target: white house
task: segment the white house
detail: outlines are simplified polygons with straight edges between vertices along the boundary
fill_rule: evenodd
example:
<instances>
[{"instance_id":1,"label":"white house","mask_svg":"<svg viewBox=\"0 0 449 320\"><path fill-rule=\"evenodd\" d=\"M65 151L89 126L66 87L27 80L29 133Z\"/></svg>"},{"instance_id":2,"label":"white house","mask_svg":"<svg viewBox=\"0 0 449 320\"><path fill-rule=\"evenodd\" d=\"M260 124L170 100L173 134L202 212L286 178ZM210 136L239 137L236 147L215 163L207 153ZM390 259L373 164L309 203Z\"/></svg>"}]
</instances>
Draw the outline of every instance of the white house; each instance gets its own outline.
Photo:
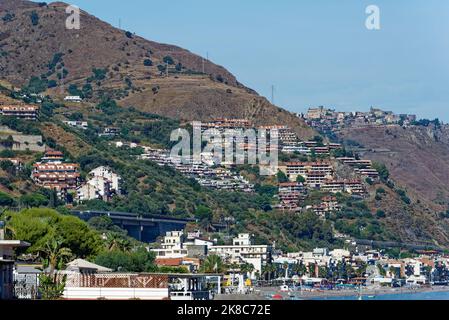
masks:
<instances>
[{"instance_id":1,"label":"white house","mask_svg":"<svg viewBox=\"0 0 449 320\"><path fill-rule=\"evenodd\" d=\"M64 99L64 101L69 102L75 102L79 103L82 102L82 98L79 96L66 96Z\"/></svg>"}]
</instances>

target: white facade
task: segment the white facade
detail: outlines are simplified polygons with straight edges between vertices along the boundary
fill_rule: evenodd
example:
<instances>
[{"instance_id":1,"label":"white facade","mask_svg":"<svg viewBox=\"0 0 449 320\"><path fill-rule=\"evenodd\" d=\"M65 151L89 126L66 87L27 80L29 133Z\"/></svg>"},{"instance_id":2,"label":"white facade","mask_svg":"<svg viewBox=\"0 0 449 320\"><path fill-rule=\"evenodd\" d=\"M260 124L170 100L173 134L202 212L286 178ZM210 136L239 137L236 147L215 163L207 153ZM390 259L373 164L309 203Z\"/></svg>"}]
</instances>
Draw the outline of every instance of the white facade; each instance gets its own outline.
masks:
<instances>
[{"instance_id":1,"label":"white facade","mask_svg":"<svg viewBox=\"0 0 449 320\"><path fill-rule=\"evenodd\" d=\"M249 234L239 234L238 237L233 239L233 245L216 246L212 246L208 249L210 254L215 254L227 260L236 261L240 261L251 264L254 266L256 272L262 273L262 266L270 262L271 260L271 255L272 247L267 245L253 245L250 238Z\"/></svg>"},{"instance_id":2,"label":"white facade","mask_svg":"<svg viewBox=\"0 0 449 320\"><path fill-rule=\"evenodd\" d=\"M164 237L161 244L161 248L149 250L156 254L156 258L168 258L166 259L175 258L183 258L188 256L188 250L183 245L184 235L183 231L168 231Z\"/></svg>"},{"instance_id":3,"label":"white facade","mask_svg":"<svg viewBox=\"0 0 449 320\"><path fill-rule=\"evenodd\" d=\"M102 166L92 170L89 174L90 176L97 177L102 177L110 181L112 189L113 189L118 193L120 193L120 185L121 177L113 172L110 168L103 166Z\"/></svg>"},{"instance_id":4,"label":"white facade","mask_svg":"<svg viewBox=\"0 0 449 320\"><path fill-rule=\"evenodd\" d=\"M78 201L84 201L97 199L101 199L105 201L109 201L113 194L121 194L120 185L121 177L115 173L109 168L103 166L92 170L89 174L90 179L81 187L77 189Z\"/></svg>"},{"instance_id":5,"label":"white facade","mask_svg":"<svg viewBox=\"0 0 449 320\"><path fill-rule=\"evenodd\" d=\"M64 99L64 101L69 102L82 102L82 98L79 96L66 96Z\"/></svg>"}]
</instances>

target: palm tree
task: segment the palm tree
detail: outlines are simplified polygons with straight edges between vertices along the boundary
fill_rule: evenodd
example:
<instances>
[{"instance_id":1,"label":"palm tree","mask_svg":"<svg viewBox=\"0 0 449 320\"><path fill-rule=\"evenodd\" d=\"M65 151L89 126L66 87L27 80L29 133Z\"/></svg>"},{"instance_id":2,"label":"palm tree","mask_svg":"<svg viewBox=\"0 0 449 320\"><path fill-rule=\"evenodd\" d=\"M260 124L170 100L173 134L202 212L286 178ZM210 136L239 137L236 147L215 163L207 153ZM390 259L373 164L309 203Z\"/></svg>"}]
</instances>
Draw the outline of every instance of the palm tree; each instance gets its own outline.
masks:
<instances>
[{"instance_id":1,"label":"palm tree","mask_svg":"<svg viewBox=\"0 0 449 320\"><path fill-rule=\"evenodd\" d=\"M62 246L62 239L51 239L46 243L44 248L40 251L46 259L46 263L49 267L49 274L52 275L54 274L55 270L60 269L67 260L72 257L72 253L70 249Z\"/></svg>"},{"instance_id":2,"label":"palm tree","mask_svg":"<svg viewBox=\"0 0 449 320\"><path fill-rule=\"evenodd\" d=\"M283 264L283 268L285 271L285 279L289 278L288 277L288 272L289 266L288 262L286 262Z\"/></svg>"},{"instance_id":3,"label":"palm tree","mask_svg":"<svg viewBox=\"0 0 449 320\"><path fill-rule=\"evenodd\" d=\"M276 267L272 264L268 264L263 267L263 274L268 276L268 281L271 281L271 277L274 272L276 271Z\"/></svg>"},{"instance_id":4,"label":"palm tree","mask_svg":"<svg viewBox=\"0 0 449 320\"><path fill-rule=\"evenodd\" d=\"M305 275L307 273L307 269L305 265L302 263L296 263L293 267L293 272L299 276L301 277Z\"/></svg>"},{"instance_id":5,"label":"palm tree","mask_svg":"<svg viewBox=\"0 0 449 320\"><path fill-rule=\"evenodd\" d=\"M241 266L241 271L247 275L248 277L248 274L251 275L255 269L254 265L249 263L246 263Z\"/></svg>"},{"instance_id":6,"label":"palm tree","mask_svg":"<svg viewBox=\"0 0 449 320\"><path fill-rule=\"evenodd\" d=\"M39 290L44 300L55 300L60 298L63 294L66 282L67 275L63 275L60 279L55 271L56 270L62 268L62 265L73 255L70 249L62 246L63 244L62 240L58 239L50 239L40 251L41 254L45 257L44 264L45 265L49 266L49 272L41 274L39 277L39 284L40 282Z\"/></svg>"},{"instance_id":7,"label":"palm tree","mask_svg":"<svg viewBox=\"0 0 449 320\"><path fill-rule=\"evenodd\" d=\"M107 236L106 242L107 248L110 252L111 251L117 250L126 252L131 250L132 246L130 241L126 239L123 238L123 237L116 233L109 233Z\"/></svg>"},{"instance_id":8,"label":"palm tree","mask_svg":"<svg viewBox=\"0 0 449 320\"><path fill-rule=\"evenodd\" d=\"M225 266L222 259L217 255L209 255L204 261L202 266L200 267L201 272L208 273L224 273L226 270Z\"/></svg>"}]
</instances>

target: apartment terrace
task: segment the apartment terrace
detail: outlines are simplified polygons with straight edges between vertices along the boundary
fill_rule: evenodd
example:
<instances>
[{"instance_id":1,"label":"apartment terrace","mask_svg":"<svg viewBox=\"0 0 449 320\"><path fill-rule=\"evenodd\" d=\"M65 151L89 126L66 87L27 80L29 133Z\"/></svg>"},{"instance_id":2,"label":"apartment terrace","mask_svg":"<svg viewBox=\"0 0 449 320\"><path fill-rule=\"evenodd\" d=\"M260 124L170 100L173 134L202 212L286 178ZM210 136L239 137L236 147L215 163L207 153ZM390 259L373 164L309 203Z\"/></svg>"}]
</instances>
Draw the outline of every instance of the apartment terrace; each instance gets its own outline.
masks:
<instances>
[{"instance_id":1,"label":"apartment terrace","mask_svg":"<svg viewBox=\"0 0 449 320\"><path fill-rule=\"evenodd\" d=\"M80 174L78 173L79 165L77 164L67 164L41 163L33 164L32 178L35 183L40 186L45 188L61 190L66 189L76 189L79 183Z\"/></svg>"},{"instance_id":2,"label":"apartment terrace","mask_svg":"<svg viewBox=\"0 0 449 320\"><path fill-rule=\"evenodd\" d=\"M372 161L370 160L357 159L350 157L341 157L343 158L338 158L337 160L353 168L354 168L354 172L360 176L368 177L373 179L377 179L379 178L379 174L377 170L372 168Z\"/></svg>"},{"instance_id":3,"label":"apartment terrace","mask_svg":"<svg viewBox=\"0 0 449 320\"><path fill-rule=\"evenodd\" d=\"M56 162L63 161L64 159L64 155L62 152L54 150L47 150L41 160L45 162Z\"/></svg>"},{"instance_id":4,"label":"apartment terrace","mask_svg":"<svg viewBox=\"0 0 449 320\"><path fill-rule=\"evenodd\" d=\"M324 173L331 176L333 172L333 168L330 162L289 162L285 164L286 170L287 175L301 175L306 176L310 172L315 172Z\"/></svg>"},{"instance_id":5,"label":"apartment terrace","mask_svg":"<svg viewBox=\"0 0 449 320\"><path fill-rule=\"evenodd\" d=\"M243 119L232 119L222 118L220 119L216 119L206 123L201 123L201 129L202 131L210 129L217 129L221 131L227 129L248 129L253 127L253 123L249 120Z\"/></svg>"},{"instance_id":6,"label":"apartment terrace","mask_svg":"<svg viewBox=\"0 0 449 320\"><path fill-rule=\"evenodd\" d=\"M304 192L304 187L301 183L295 182L287 182L285 183L280 183L279 186L279 193L288 193L295 192L299 193Z\"/></svg>"},{"instance_id":7,"label":"apartment terrace","mask_svg":"<svg viewBox=\"0 0 449 320\"><path fill-rule=\"evenodd\" d=\"M330 180L325 182L325 183L321 185L321 190L324 191L334 193L345 192L356 195L362 196L366 195L366 190L364 185L361 180Z\"/></svg>"},{"instance_id":8,"label":"apartment terrace","mask_svg":"<svg viewBox=\"0 0 449 320\"><path fill-rule=\"evenodd\" d=\"M155 162L160 166L169 166L174 168L182 174L188 177L193 178L201 185L205 187L222 190L230 190L248 192L254 191L254 186L240 176L233 175L231 171L223 168L213 168L213 162L208 161L210 157L202 154L202 161L199 163L194 162L193 158L188 159L187 163L185 163L185 159L180 159L182 157L172 158L168 150L161 150L144 147L145 153L138 158Z\"/></svg>"},{"instance_id":9,"label":"apartment terrace","mask_svg":"<svg viewBox=\"0 0 449 320\"><path fill-rule=\"evenodd\" d=\"M0 114L3 116L21 118L21 119L30 120L34 121L38 119L39 108L38 106L26 105L0 105Z\"/></svg>"}]
</instances>

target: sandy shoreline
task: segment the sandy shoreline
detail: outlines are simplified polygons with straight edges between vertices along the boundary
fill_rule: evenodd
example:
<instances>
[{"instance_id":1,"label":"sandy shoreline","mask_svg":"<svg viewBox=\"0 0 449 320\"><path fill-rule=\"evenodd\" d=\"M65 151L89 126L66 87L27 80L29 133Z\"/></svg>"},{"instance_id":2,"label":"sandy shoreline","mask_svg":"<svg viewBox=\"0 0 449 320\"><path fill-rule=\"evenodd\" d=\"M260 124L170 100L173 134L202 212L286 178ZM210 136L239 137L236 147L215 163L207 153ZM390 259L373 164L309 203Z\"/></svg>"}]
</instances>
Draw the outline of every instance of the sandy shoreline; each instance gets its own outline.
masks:
<instances>
[{"instance_id":1,"label":"sandy shoreline","mask_svg":"<svg viewBox=\"0 0 449 320\"><path fill-rule=\"evenodd\" d=\"M293 291L289 293L281 292L275 288L262 288L258 290L262 297L272 296L274 294L280 294L284 299L288 299L292 296L298 299L306 299L304 300L319 298L346 297L349 296L357 296L360 294L359 290L313 290ZM432 292L442 292L449 291L449 286L443 286L441 287L430 287L408 288L363 288L360 295L365 296L392 295L403 294L423 293Z\"/></svg>"}]
</instances>

